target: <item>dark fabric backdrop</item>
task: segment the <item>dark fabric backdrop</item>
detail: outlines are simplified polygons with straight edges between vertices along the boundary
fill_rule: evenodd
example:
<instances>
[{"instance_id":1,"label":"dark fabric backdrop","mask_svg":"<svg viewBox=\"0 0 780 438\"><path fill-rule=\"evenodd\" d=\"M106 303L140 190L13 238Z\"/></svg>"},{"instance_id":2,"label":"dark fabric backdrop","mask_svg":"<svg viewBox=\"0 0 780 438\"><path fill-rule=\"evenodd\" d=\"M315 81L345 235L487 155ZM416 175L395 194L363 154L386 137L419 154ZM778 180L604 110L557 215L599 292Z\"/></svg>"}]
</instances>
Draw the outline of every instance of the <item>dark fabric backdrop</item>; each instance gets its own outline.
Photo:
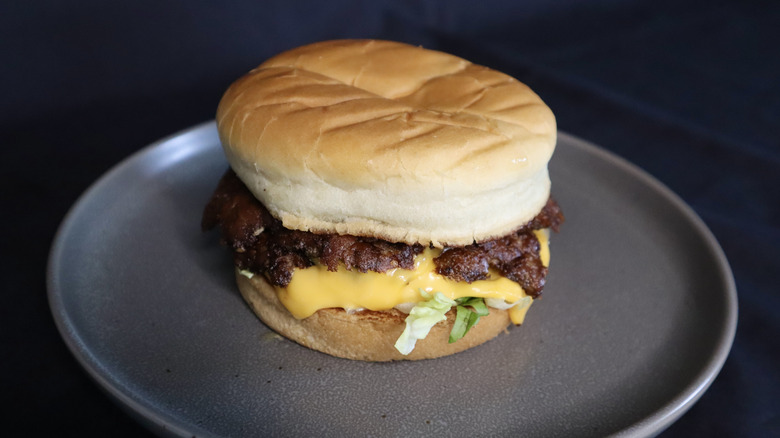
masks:
<instances>
[{"instance_id":1,"label":"dark fabric backdrop","mask_svg":"<svg viewBox=\"0 0 780 438\"><path fill-rule=\"evenodd\" d=\"M347 37L369 37L399 40L453 53L513 75L530 85L556 112L560 129L595 143L635 163L669 186L694 208L718 238L732 266L739 291L740 319L734 347L718 378L700 401L662 436L780 436L780 277L780 55L780 3L771 1L609 0L590 1L393 1L267 2L153 1L114 2L49 0L0 3L0 116L2 216L0 279L2 283L0 386L5 430L12 436L144 436L148 433L108 399L78 366L55 329L46 298L45 273L48 250L60 220L79 195L106 170L151 141L212 118L221 93L232 80L278 51L318 40Z\"/></svg>"}]
</instances>

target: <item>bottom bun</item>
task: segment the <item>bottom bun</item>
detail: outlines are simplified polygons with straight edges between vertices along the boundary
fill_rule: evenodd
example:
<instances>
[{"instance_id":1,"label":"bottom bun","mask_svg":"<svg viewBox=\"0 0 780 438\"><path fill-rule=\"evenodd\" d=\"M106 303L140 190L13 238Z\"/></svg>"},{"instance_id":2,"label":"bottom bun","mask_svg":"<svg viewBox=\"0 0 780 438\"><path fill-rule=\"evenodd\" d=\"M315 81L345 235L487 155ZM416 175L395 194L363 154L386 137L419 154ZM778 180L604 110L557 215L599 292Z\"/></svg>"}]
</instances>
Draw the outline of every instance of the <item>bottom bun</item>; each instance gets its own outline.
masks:
<instances>
[{"instance_id":1,"label":"bottom bun","mask_svg":"<svg viewBox=\"0 0 780 438\"><path fill-rule=\"evenodd\" d=\"M508 311L491 308L488 316L482 317L463 338L453 343L448 342L455 317L455 311L447 312L447 320L436 324L425 339L418 340L413 351L407 355L403 355L393 346L405 327L406 314L395 309L384 311L361 311L348 313L342 309L333 308L323 309L304 319L296 319L281 303L274 288L259 274L250 279L236 271L237 283L243 297L262 321L279 334L304 346L330 355L349 359L371 361L414 360L435 358L450 355L474 347L494 338L510 324Z\"/></svg>"}]
</instances>

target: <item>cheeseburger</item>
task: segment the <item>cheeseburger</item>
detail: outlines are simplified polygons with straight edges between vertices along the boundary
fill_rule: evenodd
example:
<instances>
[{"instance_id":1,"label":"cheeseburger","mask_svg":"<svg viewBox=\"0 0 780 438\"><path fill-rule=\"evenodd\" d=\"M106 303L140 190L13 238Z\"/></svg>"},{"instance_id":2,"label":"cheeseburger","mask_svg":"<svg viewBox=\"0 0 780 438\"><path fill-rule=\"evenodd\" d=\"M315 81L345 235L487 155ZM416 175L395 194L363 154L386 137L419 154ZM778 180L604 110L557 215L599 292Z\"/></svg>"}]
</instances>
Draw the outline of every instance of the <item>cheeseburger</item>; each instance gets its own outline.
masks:
<instances>
[{"instance_id":1,"label":"cheeseburger","mask_svg":"<svg viewBox=\"0 0 780 438\"><path fill-rule=\"evenodd\" d=\"M512 324L521 324L530 305L542 293L549 260L548 237L564 221L560 209L551 198L547 165L556 144L556 123L552 112L532 90L512 77L449 54L394 42L370 40L339 40L303 46L275 56L230 85L216 110L219 135L231 169L224 175L203 214L203 229L221 228L221 241L233 251L239 291L260 319L276 332L305 346L337 357L373 361L434 358L455 353L489 341Z\"/></svg>"}]
</instances>

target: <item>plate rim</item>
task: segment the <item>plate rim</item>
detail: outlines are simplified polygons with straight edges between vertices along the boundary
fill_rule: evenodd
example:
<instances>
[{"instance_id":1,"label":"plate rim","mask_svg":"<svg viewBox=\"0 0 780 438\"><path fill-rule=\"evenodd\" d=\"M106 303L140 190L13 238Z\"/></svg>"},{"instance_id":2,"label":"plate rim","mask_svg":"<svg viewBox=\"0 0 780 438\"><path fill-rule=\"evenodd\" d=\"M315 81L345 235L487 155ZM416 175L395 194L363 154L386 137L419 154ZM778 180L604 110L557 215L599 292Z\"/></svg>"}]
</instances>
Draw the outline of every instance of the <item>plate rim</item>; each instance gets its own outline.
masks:
<instances>
[{"instance_id":1,"label":"plate rim","mask_svg":"<svg viewBox=\"0 0 780 438\"><path fill-rule=\"evenodd\" d=\"M166 436L189 437L194 433L198 436L212 436L207 430L197 430L197 425L191 425L154 409L139 400L120 382L110 379L108 374L102 371L102 366L76 332L70 321L70 316L66 314L63 298L57 281L59 257L65 246L65 239L70 228L74 226L77 215L94 193L98 191L114 177L148 154L156 152L160 153L168 147L176 147L176 141L184 139L189 136L195 136L204 131L216 130L216 120L210 120L180 130L153 142L137 150L108 169L87 187L77 198L63 217L54 235L47 260L46 273L47 301L58 332L71 354L91 379L97 383L100 390L116 403L120 408L153 433Z\"/></svg>"},{"instance_id":2,"label":"plate rim","mask_svg":"<svg viewBox=\"0 0 780 438\"><path fill-rule=\"evenodd\" d=\"M699 214L675 192L665 184L637 165L620 156L593 143L568 133L559 131L559 138L565 138L567 142L627 171L664 196L694 227L706 244L719 269L720 283L724 285L724 294L727 302L725 319L716 343L717 347L708 361L702 363L702 371L685 387L680 389L677 396L671 399L662 407L635 424L619 432L614 436L649 436L659 434L686 413L702 396L718 376L732 348L738 324L738 293L734 276L726 255L715 236Z\"/></svg>"},{"instance_id":3,"label":"plate rim","mask_svg":"<svg viewBox=\"0 0 780 438\"><path fill-rule=\"evenodd\" d=\"M75 225L78 214L85 206L90 198L114 177L150 153L164 153L166 149L180 147L179 143L190 137L198 137L206 133L215 134L217 122L210 120L186 128L164 137L136 151L110 168L85 189L68 210L57 229L50 248L46 269L47 296L49 307L59 333L72 355L103 392L119 404L121 408L154 433L170 436L212 435L208 431L174 416L156 410L133 394L124 384L111 378L76 331L63 303L64 293L58 284L58 268L65 245L68 231ZM617 436L646 436L660 433L687 412L701 397L716 379L728 356L734 341L738 322L738 304L736 283L728 259L713 233L697 213L678 195L662 182L643 169L612 152L571 134L559 130L557 138L628 173L660 194L676 208L700 235L717 266L726 303L724 320L716 342L717 348L701 365L701 370L687 386L679 389L678 395L670 399L660 408L647 414L638 422L616 433ZM207 148L213 146L199 143L198 148Z\"/></svg>"}]
</instances>

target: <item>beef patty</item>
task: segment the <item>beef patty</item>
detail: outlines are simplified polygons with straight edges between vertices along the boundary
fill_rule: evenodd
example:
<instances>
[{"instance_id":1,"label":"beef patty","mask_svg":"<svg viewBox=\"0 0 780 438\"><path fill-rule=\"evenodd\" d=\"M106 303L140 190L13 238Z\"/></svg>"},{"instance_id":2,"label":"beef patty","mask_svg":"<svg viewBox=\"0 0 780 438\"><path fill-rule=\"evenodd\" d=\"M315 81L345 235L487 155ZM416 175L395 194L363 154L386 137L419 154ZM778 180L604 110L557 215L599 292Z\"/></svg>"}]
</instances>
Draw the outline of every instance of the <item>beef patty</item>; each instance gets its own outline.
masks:
<instances>
[{"instance_id":1,"label":"beef patty","mask_svg":"<svg viewBox=\"0 0 780 438\"><path fill-rule=\"evenodd\" d=\"M220 226L221 242L233 249L235 265L240 269L263 275L274 285L284 287L290 283L295 268L306 268L318 262L326 266L329 271L336 271L341 264L350 270L384 272L394 268L413 269L414 257L423 250L423 245L388 242L377 238L332 234L317 234L310 232L286 229L253 195L231 169L220 181L203 214L202 227L205 231ZM550 228L556 232L565 219L557 203L551 197L542 210L535 218L506 236L459 247L444 247L440 255L434 259L437 273L455 281L470 282L487 278L491 268L521 285L529 296L538 297L544 285L548 269L541 264L539 242L532 230Z\"/></svg>"}]
</instances>

